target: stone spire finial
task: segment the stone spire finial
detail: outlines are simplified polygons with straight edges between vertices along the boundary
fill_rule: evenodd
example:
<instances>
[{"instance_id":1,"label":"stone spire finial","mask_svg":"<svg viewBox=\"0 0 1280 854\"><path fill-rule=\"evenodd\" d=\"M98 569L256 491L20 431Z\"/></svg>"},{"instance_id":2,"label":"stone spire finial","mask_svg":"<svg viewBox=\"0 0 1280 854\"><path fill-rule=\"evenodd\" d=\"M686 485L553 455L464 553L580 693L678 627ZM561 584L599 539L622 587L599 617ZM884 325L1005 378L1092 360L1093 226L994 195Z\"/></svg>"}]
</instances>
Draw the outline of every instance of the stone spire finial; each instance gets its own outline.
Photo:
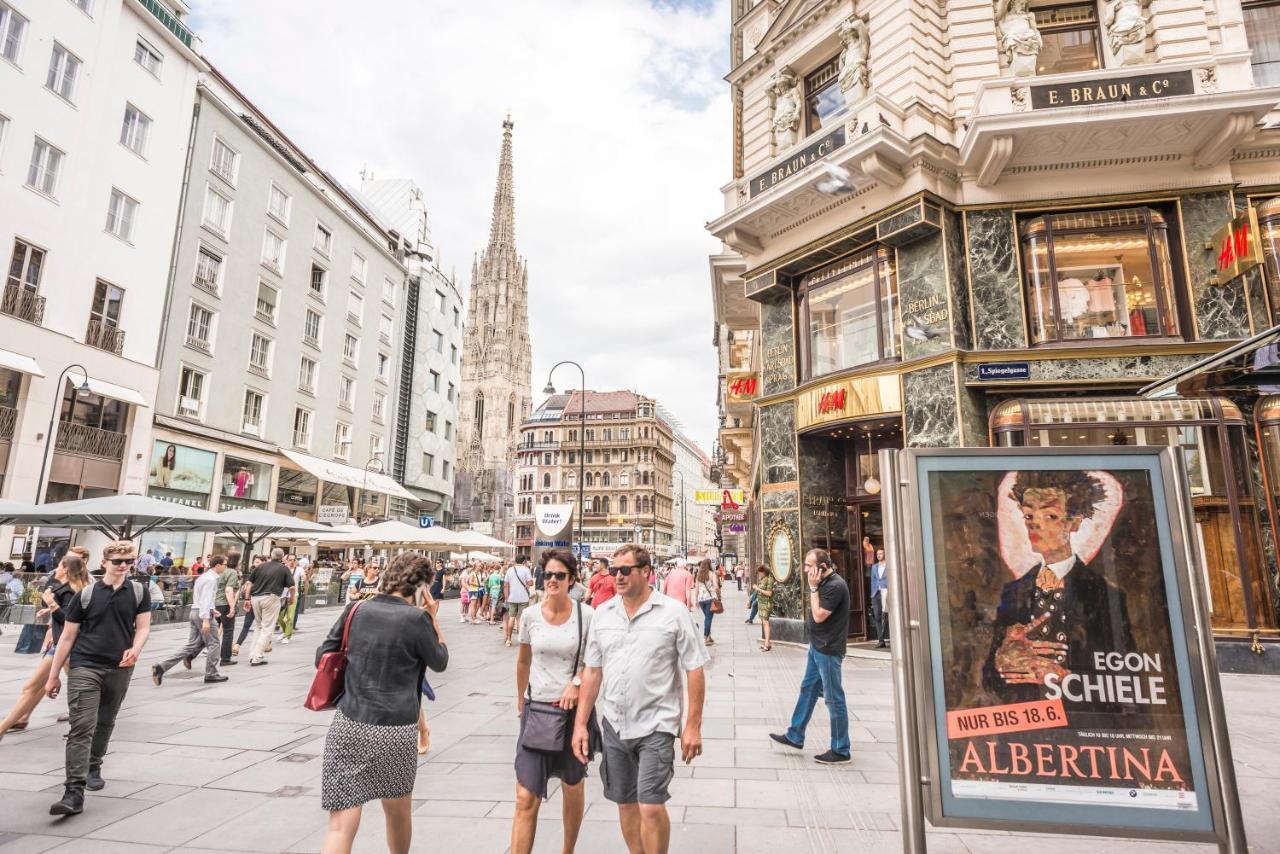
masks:
<instances>
[{"instance_id":1,"label":"stone spire finial","mask_svg":"<svg viewBox=\"0 0 1280 854\"><path fill-rule=\"evenodd\" d=\"M512 162L512 132L514 124L508 113L503 123L503 139L494 198L490 237L487 252L492 254L499 246L514 246L515 240L513 167Z\"/></svg>"}]
</instances>

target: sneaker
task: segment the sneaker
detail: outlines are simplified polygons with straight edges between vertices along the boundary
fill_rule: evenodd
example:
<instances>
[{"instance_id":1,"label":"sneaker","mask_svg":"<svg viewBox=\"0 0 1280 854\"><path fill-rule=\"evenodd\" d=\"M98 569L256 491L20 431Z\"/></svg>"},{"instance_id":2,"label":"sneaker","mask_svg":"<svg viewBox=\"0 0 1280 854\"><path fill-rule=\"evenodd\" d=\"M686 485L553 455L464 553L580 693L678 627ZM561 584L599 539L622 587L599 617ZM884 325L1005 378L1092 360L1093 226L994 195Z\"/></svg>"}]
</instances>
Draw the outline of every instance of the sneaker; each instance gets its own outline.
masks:
<instances>
[{"instance_id":1,"label":"sneaker","mask_svg":"<svg viewBox=\"0 0 1280 854\"><path fill-rule=\"evenodd\" d=\"M212 674L204 677L204 683L219 683L228 681L229 677L219 674Z\"/></svg>"},{"instance_id":2,"label":"sneaker","mask_svg":"<svg viewBox=\"0 0 1280 854\"><path fill-rule=\"evenodd\" d=\"M106 785L101 775L100 770L91 768L88 772L86 779L86 788L91 791L98 791L103 789Z\"/></svg>"},{"instance_id":3,"label":"sneaker","mask_svg":"<svg viewBox=\"0 0 1280 854\"><path fill-rule=\"evenodd\" d=\"M269 663L266 659L260 659L258 660L250 660L250 666L260 666L265 665Z\"/></svg>"},{"instance_id":4,"label":"sneaker","mask_svg":"<svg viewBox=\"0 0 1280 854\"><path fill-rule=\"evenodd\" d=\"M83 812L84 796L81 790L67 786L61 800L53 804L48 810L51 815L63 816L79 814Z\"/></svg>"},{"instance_id":5,"label":"sneaker","mask_svg":"<svg viewBox=\"0 0 1280 854\"><path fill-rule=\"evenodd\" d=\"M830 765L845 763L850 762L851 758L850 754L844 754L838 753L832 750L827 751L814 757L815 761L821 764Z\"/></svg>"},{"instance_id":6,"label":"sneaker","mask_svg":"<svg viewBox=\"0 0 1280 854\"><path fill-rule=\"evenodd\" d=\"M784 734L771 733L768 737L775 742L798 750L803 750L803 745L793 742Z\"/></svg>"},{"instance_id":7,"label":"sneaker","mask_svg":"<svg viewBox=\"0 0 1280 854\"><path fill-rule=\"evenodd\" d=\"M290 643L290 638L288 637L284 637L281 642L286 645Z\"/></svg>"},{"instance_id":8,"label":"sneaker","mask_svg":"<svg viewBox=\"0 0 1280 854\"><path fill-rule=\"evenodd\" d=\"M165 671L161 665L157 664L152 666L152 677L153 683L157 686L161 685L163 680Z\"/></svg>"},{"instance_id":9,"label":"sneaker","mask_svg":"<svg viewBox=\"0 0 1280 854\"><path fill-rule=\"evenodd\" d=\"M509 648L510 647L512 646L512 642L510 640L506 640L505 642L505 646Z\"/></svg>"},{"instance_id":10,"label":"sneaker","mask_svg":"<svg viewBox=\"0 0 1280 854\"><path fill-rule=\"evenodd\" d=\"M230 659L223 659L218 663L222 666L232 666L238 664L238 662L234 660Z\"/></svg>"},{"instance_id":11,"label":"sneaker","mask_svg":"<svg viewBox=\"0 0 1280 854\"><path fill-rule=\"evenodd\" d=\"M192 665L192 660L189 656L184 658L182 662L184 669L190 670Z\"/></svg>"}]
</instances>

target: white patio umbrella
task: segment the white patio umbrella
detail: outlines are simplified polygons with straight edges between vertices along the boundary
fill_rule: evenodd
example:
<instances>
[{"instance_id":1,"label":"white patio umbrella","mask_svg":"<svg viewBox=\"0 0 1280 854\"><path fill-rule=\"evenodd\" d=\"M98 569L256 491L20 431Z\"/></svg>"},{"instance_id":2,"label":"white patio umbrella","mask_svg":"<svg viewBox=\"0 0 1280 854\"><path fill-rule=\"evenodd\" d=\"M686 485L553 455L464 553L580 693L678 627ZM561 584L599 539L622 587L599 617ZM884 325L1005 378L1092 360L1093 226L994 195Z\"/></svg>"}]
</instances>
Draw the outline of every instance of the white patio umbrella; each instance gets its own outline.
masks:
<instances>
[{"instance_id":1,"label":"white patio umbrella","mask_svg":"<svg viewBox=\"0 0 1280 854\"><path fill-rule=\"evenodd\" d=\"M0 499L0 524L10 524L13 516L19 514L31 511L36 506L20 502Z\"/></svg>"},{"instance_id":2,"label":"white patio umbrella","mask_svg":"<svg viewBox=\"0 0 1280 854\"><path fill-rule=\"evenodd\" d=\"M221 530L221 524L216 513L143 495L126 494L35 505L15 509L6 515L7 523L47 527L60 527L92 529L114 539L133 539L151 531L190 532Z\"/></svg>"},{"instance_id":3,"label":"white patio umbrella","mask_svg":"<svg viewBox=\"0 0 1280 854\"><path fill-rule=\"evenodd\" d=\"M370 544L399 545L410 547L446 547L462 545L458 542L456 533L446 528L439 526L420 528L395 520L390 520L358 529L358 535L364 537Z\"/></svg>"},{"instance_id":4,"label":"white patio umbrella","mask_svg":"<svg viewBox=\"0 0 1280 854\"><path fill-rule=\"evenodd\" d=\"M454 544L468 549L490 549L513 550L513 545L490 536L473 531L468 530L464 531L451 532L457 539Z\"/></svg>"},{"instance_id":5,"label":"white patio umbrella","mask_svg":"<svg viewBox=\"0 0 1280 854\"><path fill-rule=\"evenodd\" d=\"M298 519L294 517L259 509L243 508L215 514L223 526L221 530L239 541L245 548L245 554L249 556L261 541L280 531L297 532L310 539L320 539L334 530L331 526Z\"/></svg>"},{"instance_id":6,"label":"white patio umbrella","mask_svg":"<svg viewBox=\"0 0 1280 854\"><path fill-rule=\"evenodd\" d=\"M478 560L484 562L500 562L504 559L499 556L490 553L479 551L464 552L466 553L458 552L451 553L450 558L456 560Z\"/></svg>"}]
</instances>

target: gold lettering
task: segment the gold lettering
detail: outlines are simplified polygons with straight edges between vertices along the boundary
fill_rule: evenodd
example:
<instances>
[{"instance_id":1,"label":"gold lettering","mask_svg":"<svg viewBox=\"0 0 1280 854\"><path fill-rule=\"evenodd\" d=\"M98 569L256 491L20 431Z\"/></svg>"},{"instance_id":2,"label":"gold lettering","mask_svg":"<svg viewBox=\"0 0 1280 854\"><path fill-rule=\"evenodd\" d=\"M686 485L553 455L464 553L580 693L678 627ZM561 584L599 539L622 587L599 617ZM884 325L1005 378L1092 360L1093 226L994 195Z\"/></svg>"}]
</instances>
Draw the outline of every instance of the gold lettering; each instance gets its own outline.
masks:
<instances>
[{"instance_id":1,"label":"gold lettering","mask_svg":"<svg viewBox=\"0 0 1280 854\"><path fill-rule=\"evenodd\" d=\"M1054 105L1061 103L1060 99L1059 94L1056 90L1050 89L1048 95L1049 104Z\"/></svg>"},{"instance_id":2,"label":"gold lettering","mask_svg":"<svg viewBox=\"0 0 1280 854\"><path fill-rule=\"evenodd\" d=\"M1168 80L1156 80L1151 82L1151 90L1154 95L1159 95L1168 84Z\"/></svg>"},{"instance_id":3,"label":"gold lettering","mask_svg":"<svg viewBox=\"0 0 1280 854\"><path fill-rule=\"evenodd\" d=\"M1071 96L1071 103L1078 103L1081 99L1081 94L1079 88L1073 88L1070 90Z\"/></svg>"},{"instance_id":4,"label":"gold lettering","mask_svg":"<svg viewBox=\"0 0 1280 854\"><path fill-rule=\"evenodd\" d=\"M1126 82L1121 85L1121 93L1127 97L1132 97L1132 91L1131 84Z\"/></svg>"}]
</instances>

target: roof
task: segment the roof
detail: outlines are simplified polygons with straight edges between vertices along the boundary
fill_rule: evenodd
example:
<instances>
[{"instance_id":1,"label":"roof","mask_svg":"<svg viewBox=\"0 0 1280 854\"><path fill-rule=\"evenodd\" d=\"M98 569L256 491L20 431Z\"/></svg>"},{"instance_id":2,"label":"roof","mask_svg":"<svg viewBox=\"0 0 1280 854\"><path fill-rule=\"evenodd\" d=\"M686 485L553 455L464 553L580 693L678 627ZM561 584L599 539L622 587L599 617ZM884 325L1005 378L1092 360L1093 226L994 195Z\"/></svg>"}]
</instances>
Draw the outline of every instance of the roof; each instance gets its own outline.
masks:
<instances>
[{"instance_id":1,"label":"roof","mask_svg":"<svg viewBox=\"0 0 1280 854\"><path fill-rule=\"evenodd\" d=\"M634 412L640 397L631 391L621 391L599 392L586 390L585 411L590 413ZM583 410L582 392L574 391L564 409L567 414L575 415Z\"/></svg>"}]
</instances>

